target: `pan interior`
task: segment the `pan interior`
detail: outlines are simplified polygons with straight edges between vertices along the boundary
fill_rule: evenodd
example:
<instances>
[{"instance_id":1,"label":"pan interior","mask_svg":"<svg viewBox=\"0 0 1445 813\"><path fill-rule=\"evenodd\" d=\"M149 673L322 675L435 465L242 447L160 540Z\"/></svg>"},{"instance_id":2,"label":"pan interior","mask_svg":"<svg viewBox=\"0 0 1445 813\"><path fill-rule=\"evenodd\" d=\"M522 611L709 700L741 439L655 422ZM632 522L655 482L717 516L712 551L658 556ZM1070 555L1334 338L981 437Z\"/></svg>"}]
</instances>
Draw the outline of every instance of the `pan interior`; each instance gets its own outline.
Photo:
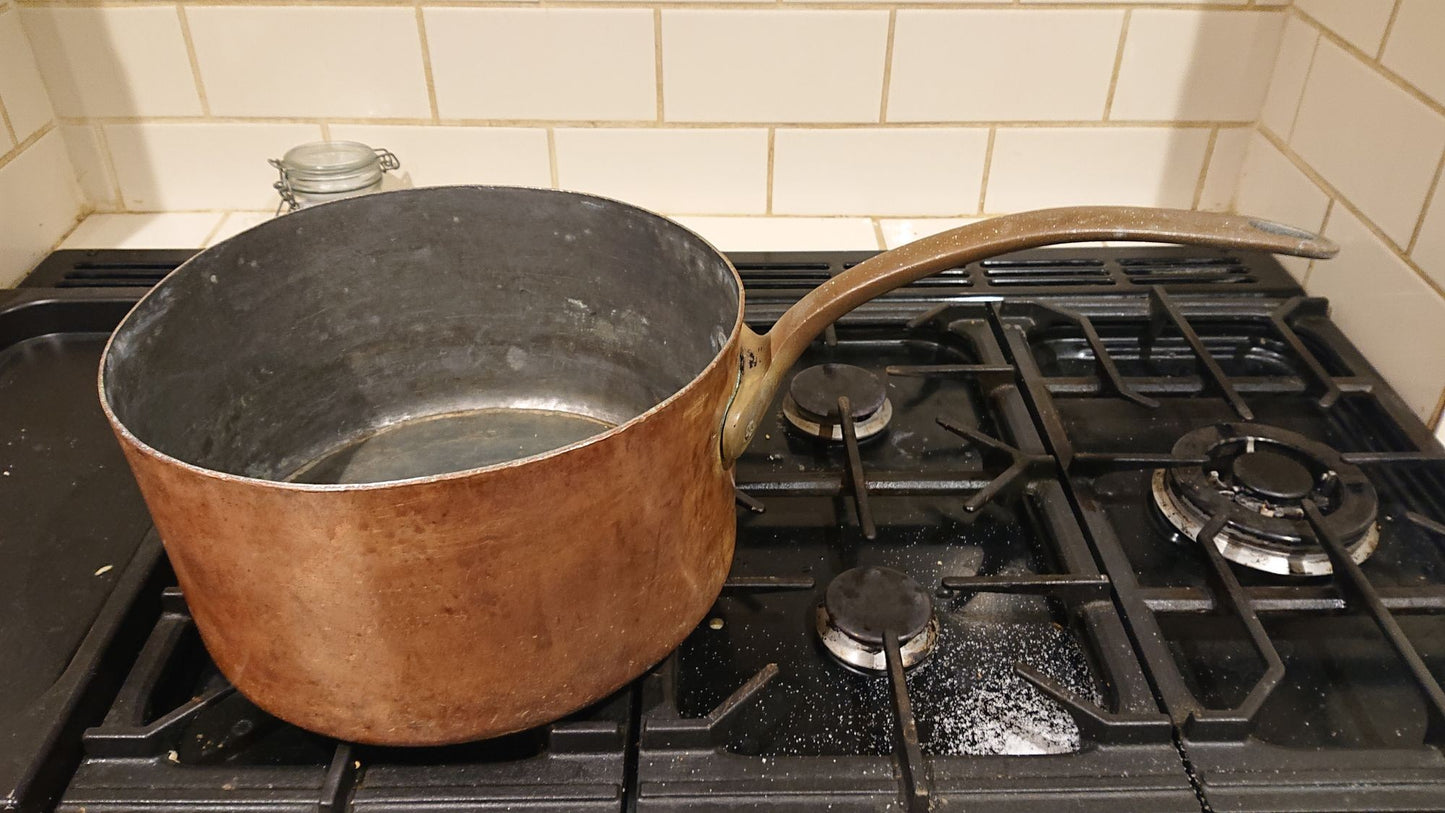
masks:
<instances>
[{"instance_id":1,"label":"pan interior","mask_svg":"<svg viewBox=\"0 0 1445 813\"><path fill-rule=\"evenodd\" d=\"M630 206L577 194L513 188L451 187L385 193L307 209L263 224L195 257L160 284L119 327L102 366L104 393L118 421L146 445L194 466L261 479L321 483L390 482L468 469L534 455L591 437L645 412L691 382L722 350L735 323L739 299L735 277L723 259L696 236L670 221Z\"/></svg>"}]
</instances>

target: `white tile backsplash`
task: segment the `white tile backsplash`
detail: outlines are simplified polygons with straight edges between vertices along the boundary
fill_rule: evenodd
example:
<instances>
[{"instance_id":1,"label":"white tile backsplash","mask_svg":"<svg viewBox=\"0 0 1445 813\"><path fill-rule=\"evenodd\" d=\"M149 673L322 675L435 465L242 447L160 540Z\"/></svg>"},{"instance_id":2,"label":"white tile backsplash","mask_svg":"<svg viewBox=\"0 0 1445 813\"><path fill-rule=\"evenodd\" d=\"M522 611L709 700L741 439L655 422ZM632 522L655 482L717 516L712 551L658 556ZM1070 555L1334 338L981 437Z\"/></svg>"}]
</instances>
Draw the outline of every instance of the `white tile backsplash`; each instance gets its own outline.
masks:
<instances>
[{"instance_id":1,"label":"white tile backsplash","mask_svg":"<svg viewBox=\"0 0 1445 813\"><path fill-rule=\"evenodd\" d=\"M1445 3L1438 0L1401 0L1398 15L1384 50L1382 63L1439 103L1445 104L1445 50L1442 46L1442 40L1445 36Z\"/></svg>"},{"instance_id":2,"label":"white tile backsplash","mask_svg":"<svg viewBox=\"0 0 1445 813\"><path fill-rule=\"evenodd\" d=\"M1240 176L1234 202L1235 211L1318 232L1322 228L1330 199L1326 192L1318 187L1264 136L1257 134L1252 137ZM1311 263L1306 258L1279 256L1279 260L1298 280L1303 280Z\"/></svg>"},{"instance_id":3,"label":"white tile backsplash","mask_svg":"<svg viewBox=\"0 0 1445 813\"><path fill-rule=\"evenodd\" d=\"M773 213L784 214L952 215L976 212L989 138L986 128L926 128L918 129L779 130L775 133L773 183Z\"/></svg>"},{"instance_id":4,"label":"white tile backsplash","mask_svg":"<svg viewBox=\"0 0 1445 813\"><path fill-rule=\"evenodd\" d=\"M1318 47L1290 144L1299 155L1379 226L1398 246L1408 244L1445 145L1445 118L1405 92L1333 43L1322 40Z\"/></svg>"},{"instance_id":5,"label":"white tile backsplash","mask_svg":"<svg viewBox=\"0 0 1445 813\"><path fill-rule=\"evenodd\" d=\"M1255 131L1251 126L1250 127L1222 128L1218 131L1210 158L1199 200L1196 208L1207 211L1228 211L1231 205L1248 145Z\"/></svg>"},{"instance_id":6,"label":"white tile backsplash","mask_svg":"<svg viewBox=\"0 0 1445 813\"><path fill-rule=\"evenodd\" d=\"M23 142L52 120L53 114L47 92L36 65L35 58L17 12L9 10L0 14L0 101L3 105L17 140Z\"/></svg>"},{"instance_id":7,"label":"white tile backsplash","mask_svg":"<svg viewBox=\"0 0 1445 813\"><path fill-rule=\"evenodd\" d=\"M347 6L187 6L185 11L207 100L213 115L244 117L428 117L430 112L415 13L412 8L378 8Z\"/></svg>"},{"instance_id":8,"label":"white tile backsplash","mask_svg":"<svg viewBox=\"0 0 1445 813\"><path fill-rule=\"evenodd\" d=\"M1067 10L903 10L897 13L887 115L888 121L1023 121L1100 119L1103 115L1124 15L1121 11ZM1019 58L1026 54L1049 54L1047 59Z\"/></svg>"},{"instance_id":9,"label":"white tile backsplash","mask_svg":"<svg viewBox=\"0 0 1445 813\"><path fill-rule=\"evenodd\" d=\"M913 242L919 239L979 221L982 218L908 218L904 219L883 219L878 222L884 239L885 247L890 249Z\"/></svg>"},{"instance_id":10,"label":"white tile backsplash","mask_svg":"<svg viewBox=\"0 0 1445 813\"><path fill-rule=\"evenodd\" d=\"M92 7L28 6L18 9L32 44L54 107L59 115L74 117L129 116L194 116L203 112L185 45L178 11L175 5Z\"/></svg>"},{"instance_id":11,"label":"white tile backsplash","mask_svg":"<svg viewBox=\"0 0 1445 813\"><path fill-rule=\"evenodd\" d=\"M1411 258L1441 289L1445 291L1445 183L1438 184L1426 211L1417 240L1411 251Z\"/></svg>"},{"instance_id":12,"label":"white tile backsplash","mask_svg":"<svg viewBox=\"0 0 1445 813\"><path fill-rule=\"evenodd\" d=\"M1373 56L1381 44L1395 0L1295 0L1295 5L1345 40Z\"/></svg>"},{"instance_id":13,"label":"white tile backsplash","mask_svg":"<svg viewBox=\"0 0 1445 813\"><path fill-rule=\"evenodd\" d=\"M82 209L81 196L60 134L53 130L39 138L30 148L18 154L0 168L0 287L10 287L32 269L74 225Z\"/></svg>"},{"instance_id":14,"label":"white tile backsplash","mask_svg":"<svg viewBox=\"0 0 1445 813\"><path fill-rule=\"evenodd\" d=\"M533 128L373 125L331 125L331 139L359 141L375 148L385 148L397 155L401 163L401 172L407 174L416 186L459 184L481 184L550 187L551 181L546 129Z\"/></svg>"},{"instance_id":15,"label":"white tile backsplash","mask_svg":"<svg viewBox=\"0 0 1445 813\"><path fill-rule=\"evenodd\" d=\"M171 212L167 213L115 213L90 215L61 243L60 248L69 249L110 248L140 249L173 248L201 248L225 216L218 212Z\"/></svg>"},{"instance_id":16,"label":"white tile backsplash","mask_svg":"<svg viewBox=\"0 0 1445 813\"><path fill-rule=\"evenodd\" d=\"M664 119L679 122L877 122L880 115L889 12L878 10L713 10L667 9L662 12L662 47Z\"/></svg>"},{"instance_id":17,"label":"white tile backsplash","mask_svg":"<svg viewBox=\"0 0 1445 813\"><path fill-rule=\"evenodd\" d=\"M1305 288L1310 294L1330 298L1332 318L1416 413L1428 420L1445 383L1445 301L1350 211L1336 205L1325 233L1342 246L1337 259L1316 262Z\"/></svg>"},{"instance_id":18,"label":"white tile backsplash","mask_svg":"<svg viewBox=\"0 0 1445 813\"><path fill-rule=\"evenodd\" d=\"M869 249L902 242L988 214L1070 204L1154 205L1240 211L1330 232L1346 243L1346 258L1334 263L1282 260L1312 291L1333 296L1341 324L1423 415L1445 387L1445 320L1445 184L1427 201L1445 150L1445 0L933 0L817 3L807 0L481 1L261 0L0 0L0 105L13 129L0 126L0 282L21 273L62 236L85 208L97 209L66 245L210 245L269 218L277 201L267 160L304 141L348 138L395 151L404 167L391 184L500 184L589 190L674 215L730 250ZM1423 375L1402 379L1408 364L1422 364Z\"/></svg>"},{"instance_id":19,"label":"white tile backsplash","mask_svg":"<svg viewBox=\"0 0 1445 813\"><path fill-rule=\"evenodd\" d=\"M291 146L321 139L320 126L304 124L193 123L107 124L103 132L109 144L124 203L132 211L142 211L274 208L279 198L271 187L277 172L267 164L269 158L280 158Z\"/></svg>"},{"instance_id":20,"label":"white tile backsplash","mask_svg":"<svg viewBox=\"0 0 1445 813\"><path fill-rule=\"evenodd\" d=\"M234 212L226 214L218 226L212 231L205 244L206 247L215 245L248 229L273 219L278 216L273 210L263 212Z\"/></svg>"},{"instance_id":21,"label":"white tile backsplash","mask_svg":"<svg viewBox=\"0 0 1445 813\"><path fill-rule=\"evenodd\" d=\"M1260 115L1260 122L1282 138L1288 139L1291 135L1295 118L1319 37L1318 29L1291 15L1286 22L1270 81L1270 85Z\"/></svg>"},{"instance_id":22,"label":"white tile backsplash","mask_svg":"<svg viewBox=\"0 0 1445 813\"><path fill-rule=\"evenodd\" d=\"M1270 72L1278 48L1284 17L1278 12L1197 11L1140 9L1132 12L1109 118L1124 120L1253 121L1258 117L1268 86Z\"/></svg>"},{"instance_id":23,"label":"white tile backsplash","mask_svg":"<svg viewBox=\"0 0 1445 813\"><path fill-rule=\"evenodd\" d=\"M439 113L442 118L521 120L655 120L657 103L653 13L647 9L483 8L426 8L424 15Z\"/></svg>"},{"instance_id":24,"label":"white tile backsplash","mask_svg":"<svg viewBox=\"0 0 1445 813\"><path fill-rule=\"evenodd\" d=\"M751 217L683 216L676 219L683 225L699 234L721 251L806 251L875 250L879 247L872 221L865 218L839 217Z\"/></svg>"},{"instance_id":25,"label":"white tile backsplash","mask_svg":"<svg viewBox=\"0 0 1445 813\"><path fill-rule=\"evenodd\" d=\"M58 128L63 138L81 190L87 203L98 210L110 210L120 207L113 175L110 170L108 155L98 125L63 125Z\"/></svg>"},{"instance_id":26,"label":"white tile backsplash","mask_svg":"<svg viewBox=\"0 0 1445 813\"><path fill-rule=\"evenodd\" d=\"M1172 0L1167 5L1245 5L1250 0ZM1096 3L1100 0L1021 0L1026 5L1032 3L1047 3L1051 4L1074 3ZM1131 5L1142 6L1159 4L1159 0L1112 0L1111 5ZM1291 0L1255 0L1260 5L1277 5L1287 3Z\"/></svg>"},{"instance_id":27,"label":"white tile backsplash","mask_svg":"<svg viewBox=\"0 0 1445 813\"><path fill-rule=\"evenodd\" d=\"M554 133L559 188L590 192L666 213L702 214L763 213L766 207L767 169L767 131L762 129L558 129Z\"/></svg>"},{"instance_id":28,"label":"white tile backsplash","mask_svg":"<svg viewBox=\"0 0 1445 813\"><path fill-rule=\"evenodd\" d=\"M996 133L984 207L988 213L1002 213L1032 208L1084 204L1148 205L1190 208L1203 166L1209 131L1203 128L1123 127L1099 128L1050 127L1046 128L1000 128Z\"/></svg>"}]
</instances>

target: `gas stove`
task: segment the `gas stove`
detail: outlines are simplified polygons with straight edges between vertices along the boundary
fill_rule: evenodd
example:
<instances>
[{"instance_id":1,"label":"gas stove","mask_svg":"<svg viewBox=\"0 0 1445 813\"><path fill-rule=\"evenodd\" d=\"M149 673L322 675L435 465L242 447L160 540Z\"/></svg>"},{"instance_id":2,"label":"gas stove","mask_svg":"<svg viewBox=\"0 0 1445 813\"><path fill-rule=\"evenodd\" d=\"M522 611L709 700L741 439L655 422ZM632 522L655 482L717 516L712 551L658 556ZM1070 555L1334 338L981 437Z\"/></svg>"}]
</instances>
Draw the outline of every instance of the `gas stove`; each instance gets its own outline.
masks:
<instances>
[{"instance_id":1,"label":"gas stove","mask_svg":"<svg viewBox=\"0 0 1445 813\"><path fill-rule=\"evenodd\" d=\"M18 289L0 293L0 501L22 507L0 532L7 614L0 618L0 785L11 808L66 811L811 810L1445 810L1445 549L1445 451L1310 299L1269 255L1152 247L1041 249L952 269L879 298L833 324L805 353L736 470L739 533L733 571L708 616L675 652L626 689L559 722L499 739L445 748L372 748L316 736L270 717L232 689L206 655L94 395L94 371L105 336L137 298L188 251L57 252ZM735 254L747 290L747 322L761 332L804 292L869 255L863 253Z\"/></svg>"}]
</instances>

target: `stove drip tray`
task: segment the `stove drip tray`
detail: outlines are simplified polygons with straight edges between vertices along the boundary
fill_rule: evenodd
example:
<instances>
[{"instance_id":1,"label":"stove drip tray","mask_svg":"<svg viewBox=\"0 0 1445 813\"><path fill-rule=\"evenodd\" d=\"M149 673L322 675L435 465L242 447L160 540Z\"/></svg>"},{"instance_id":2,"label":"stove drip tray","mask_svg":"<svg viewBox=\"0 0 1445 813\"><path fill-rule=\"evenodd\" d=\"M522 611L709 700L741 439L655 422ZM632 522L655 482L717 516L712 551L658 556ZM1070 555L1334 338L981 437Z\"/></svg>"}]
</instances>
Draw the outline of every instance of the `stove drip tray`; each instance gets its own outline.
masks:
<instances>
[{"instance_id":1,"label":"stove drip tray","mask_svg":"<svg viewBox=\"0 0 1445 813\"><path fill-rule=\"evenodd\" d=\"M884 633L891 632L897 636L904 669L924 662L938 642L938 627L931 596L918 582L901 572L887 567L859 567L841 573L828 584L823 602L815 612L818 632L825 647L834 656L846 664L866 672L881 673L887 670L884 642Z\"/></svg>"},{"instance_id":2,"label":"stove drip tray","mask_svg":"<svg viewBox=\"0 0 1445 813\"><path fill-rule=\"evenodd\" d=\"M1305 502L1314 501L1330 534L1342 541L1356 564L1370 557L1379 542L1377 492L1360 469L1346 462L1336 450L1290 431L1254 423L1224 423L1195 430L1181 437L1172 450L1181 465L1153 471L1152 500L1165 519L1186 539L1193 540L1212 519L1224 513L1226 522L1214 541L1225 558L1251 568L1280 575L1328 576L1334 568L1305 516Z\"/></svg>"}]
</instances>

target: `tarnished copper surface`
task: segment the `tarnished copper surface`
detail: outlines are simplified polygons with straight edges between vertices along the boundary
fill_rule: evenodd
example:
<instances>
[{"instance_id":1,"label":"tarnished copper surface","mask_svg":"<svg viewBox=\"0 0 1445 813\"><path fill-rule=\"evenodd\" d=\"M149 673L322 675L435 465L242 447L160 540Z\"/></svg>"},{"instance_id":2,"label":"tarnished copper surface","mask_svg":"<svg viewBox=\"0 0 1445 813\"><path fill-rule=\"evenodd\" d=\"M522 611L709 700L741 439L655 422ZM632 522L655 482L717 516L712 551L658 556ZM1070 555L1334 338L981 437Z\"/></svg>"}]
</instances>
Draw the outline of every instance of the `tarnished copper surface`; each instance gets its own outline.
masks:
<instances>
[{"instance_id":1,"label":"tarnished copper surface","mask_svg":"<svg viewBox=\"0 0 1445 813\"><path fill-rule=\"evenodd\" d=\"M356 742L416 745L452 743L495 736L551 721L618 689L668 653L696 626L720 590L732 558L735 530L733 482L718 453L722 411L736 378L736 336L700 378L651 414L580 448L468 475L350 490L307 489L221 475L174 463L118 432L207 648L219 667L241 692L270 713L309 729Z\"/></svg>"}]
</instances>

